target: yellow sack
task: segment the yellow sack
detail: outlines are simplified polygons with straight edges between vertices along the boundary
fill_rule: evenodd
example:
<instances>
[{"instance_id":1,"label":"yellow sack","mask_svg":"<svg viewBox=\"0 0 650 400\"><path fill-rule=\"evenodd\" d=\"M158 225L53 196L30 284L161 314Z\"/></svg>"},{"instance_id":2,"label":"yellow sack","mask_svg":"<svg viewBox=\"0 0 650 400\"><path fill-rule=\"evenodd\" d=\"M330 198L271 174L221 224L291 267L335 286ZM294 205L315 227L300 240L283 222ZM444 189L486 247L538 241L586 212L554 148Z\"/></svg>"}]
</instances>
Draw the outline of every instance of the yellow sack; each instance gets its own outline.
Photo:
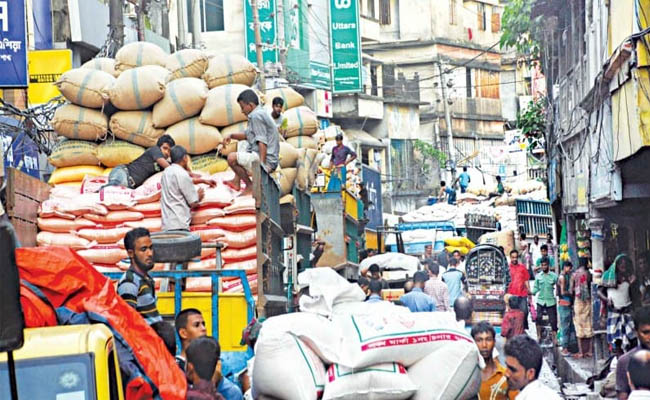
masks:
<instances>
[{"instance_id":1,"label":"yellow sack","mask_svg":"<svg viewBox=\"0 0 650 400\"><path fill-rule=\"evenodd\" d=\"M448 253L451 254L456 251L459 251L461 255L467 255L467 254L469 251L469 249L465 247L450 246L446 246L445 248Z\"/></svg>"},{"instance_id":2,"label":"yellow sack","mask_svg":"<svg viewBox=\"0 0 650 400\"><path fill-rule=\"evenodd\" d=\"M97 145L92 142L80 140L63 140L55 145L49 158L48 159L51 164L56 167L64 167L82 165L99 165L100 161L97 157Z\"/></svg>"},{"instance_id":3,"label":"yellow sack","mask_svg":"<svg viewBox=\"0 0 650 400\"><path fill-rule=\"evenodd\" d=\"M104 170L102 167L89 165L83 165L81 166L76 166L57 168L52 173L48 183L52 185L68 182L78 182L82 181L86 175L91 176L101 176Z\"/></svg>"},{"instance_id":4,"label":"yellow sack","mask_svg":"<svg viewBox=\"0 0 650 400\"><path fill-rule=\"evenodd\" d=\"M103 171L102 176L109 176L111 172L114 169L112 168L107 168Z\"/></svg>"},{"instance_id":5,"label":"yellow sack","mask_svg":"<svg viewBox=\"0 0 650 400\"><path fill-rule=\"evenodd\" d=\"M207 173L212 175L216 173L225 171L229 168L228 164L226 160L216 155L216 153L208 153L208 154L192 157L191 162L193 172L194 171L198 171Z\"/></svg>"},{"instance_id":6,"label":"yellow sack","mask_svg":"<svg viewBox=\"0 0 650 400\"><path fill-rule=\"evenodd\" d=\"M476 246L475 245L471 240L466 237L462 237L461 240L461 245L471 250L472 249Z\"/></svg>"},{"instance_id":7,"label":"yellow sack","mask_svg":"<svg viewBox=\"0 0 650 400\"><path fill-rule=\"evenodd\" d=\"M143 147L123 141L117 140L106 142L99 145L97 151L97 157L105 167L114 167L132 162L143 154L145 150Z\"/></svg>"}]
</instances>

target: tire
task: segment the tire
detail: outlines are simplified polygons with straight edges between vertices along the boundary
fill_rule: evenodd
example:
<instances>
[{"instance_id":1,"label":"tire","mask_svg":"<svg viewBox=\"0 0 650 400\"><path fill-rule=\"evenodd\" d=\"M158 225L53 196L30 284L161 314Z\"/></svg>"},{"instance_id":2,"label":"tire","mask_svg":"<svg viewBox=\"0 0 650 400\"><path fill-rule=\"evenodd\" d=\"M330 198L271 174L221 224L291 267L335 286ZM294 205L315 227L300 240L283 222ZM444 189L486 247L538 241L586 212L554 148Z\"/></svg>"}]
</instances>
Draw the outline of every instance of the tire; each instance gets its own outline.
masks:
<instances>
[{"instance_id":1,"label":"tire","mask_svg":"<svg viewBox=\"0 0 650 400\"><path fill-rule=\"evenodd\" d=\"M154 257L154 262L166 263L164 262L175 263L181 263L199 257L201 253L201 240L198 235L184 231L168 231L164 232L158 232L150 234L153 243Z\"/></svg>"}]
</instances>

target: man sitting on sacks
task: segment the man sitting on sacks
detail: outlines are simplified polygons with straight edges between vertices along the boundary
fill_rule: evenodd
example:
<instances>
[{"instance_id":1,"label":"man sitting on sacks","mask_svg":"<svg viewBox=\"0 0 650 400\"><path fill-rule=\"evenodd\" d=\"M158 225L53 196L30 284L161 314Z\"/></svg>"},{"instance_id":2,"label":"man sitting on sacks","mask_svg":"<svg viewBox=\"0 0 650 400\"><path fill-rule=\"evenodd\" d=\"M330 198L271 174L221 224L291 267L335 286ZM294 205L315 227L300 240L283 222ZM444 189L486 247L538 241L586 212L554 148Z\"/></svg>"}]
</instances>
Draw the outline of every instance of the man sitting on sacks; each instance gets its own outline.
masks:
<instances>
[{"instance_id":1,"label":"man sitting on sacks","mask_svg":"<svg viewBox=\"0 0 650 400\"><path fill-rule=\"evenodd\" d=\"M224 183L236 191L240 191L242 179L246 187L242 195L252 194L252 182L249 176L252 172L254 162L259 161L270 174L277 168L279 160L279 134L275 123L267 111L260 106L257 94L251 89L246 89L238 96L237 100L243 113L248 116L248 125L245 131L231 134L224 134L224 145L228 144L232 138L243 142L236 152L230 153L227 158L228 163L237 176L232 180Z\"/></svg>"},{"instance_id":2,"label":"man sitting on sacks","mask_svg":"<svg viewBox=\"0 0 650 400\"><path fill-rule=\"evenodd\" d=\"M149 148L139 157L128 164L115 167L110 172L106 186L121 186L133 189L138 187L151 176L169 166L168 158L170 157L171 148L176 145L174 139L168 135L163 135L158 140L156 145Z\"/></svg>"}]
</instances>

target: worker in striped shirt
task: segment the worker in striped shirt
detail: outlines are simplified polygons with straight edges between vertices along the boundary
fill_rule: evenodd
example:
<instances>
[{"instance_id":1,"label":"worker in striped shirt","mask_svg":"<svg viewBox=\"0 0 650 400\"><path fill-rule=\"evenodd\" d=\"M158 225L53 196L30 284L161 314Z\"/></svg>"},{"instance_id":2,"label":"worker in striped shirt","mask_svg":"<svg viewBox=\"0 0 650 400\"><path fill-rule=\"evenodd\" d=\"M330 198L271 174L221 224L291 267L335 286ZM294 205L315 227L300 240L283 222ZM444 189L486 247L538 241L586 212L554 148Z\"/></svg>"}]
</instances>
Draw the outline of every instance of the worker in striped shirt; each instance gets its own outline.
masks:
<instances>
[{"instance_id":1,"label":"worker in striped shirt","mask_svg":"<svg viewBox=\"0 0 650 400\"><path fill-rule=\"evenodd\" d=\"M149 325L163 321L157 309L157 300L154 281L147 273L154 267L154 259L153 246L149 231L144 228L135 228L127 233L124 239L124 244L131 261L131 265L121 278L118 284L117 291L118 295L137 311L138 311Z\"/></svg>"}]
</instances>

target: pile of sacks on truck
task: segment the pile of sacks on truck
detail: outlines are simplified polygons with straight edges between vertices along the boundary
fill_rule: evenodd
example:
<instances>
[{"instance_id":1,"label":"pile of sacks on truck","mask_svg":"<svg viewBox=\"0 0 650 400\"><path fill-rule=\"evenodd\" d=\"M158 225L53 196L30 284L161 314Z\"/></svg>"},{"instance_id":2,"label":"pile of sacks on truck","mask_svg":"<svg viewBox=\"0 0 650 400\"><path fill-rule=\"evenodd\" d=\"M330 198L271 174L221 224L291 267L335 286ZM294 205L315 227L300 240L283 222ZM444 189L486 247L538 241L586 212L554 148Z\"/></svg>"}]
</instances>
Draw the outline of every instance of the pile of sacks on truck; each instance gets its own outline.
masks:
<instances>
[{"instance_id":1,"label":"pile of sacks on truck","mask_svg":"<svg viewBox=\"0 0 650 400\"><path fill-rule=\"evenodd\" d=\"M364 294L358 285L349 283L330 268L317 268L300 273L299 284L309 284L309 292L299 298L300 312L271 317L264 322L256 344L252 375L252 392L254 398L299 399L307 400L357 399L413 399L417 400L452 399L470 399L477 394L481 380L482 359L471 336L455 319L454 314L446 312L412 313L406 308L388 302L366 303Z\"/></svg>"},{"instance_id":2,"label":"pile of sacks on truck","mask_svg":"<svg viewBox=\"0 0 650 400\"><path fill-rule=\"evenodd\" d=\"M237 197L222 183L234 176L224 157L238 148L235 139L227 146L222 145L222 134L245 131L247 120L236 100L239 94L253 85L258 75L254 66L243 57L235 55L212 56L202 50L186 49L169 55L153 43L135 42L126 45L117 52L115 59L98 58L63 74L56 85L68 102L58 108L50 122L59 139L48 159L55 168L49 181L52 187L50 198L42 204L38 219L39 233L37 239L38 245L63 245L77 249L79 255L103 272L122 270L129 267L123 262L127 257L122 241L127 231L135 227L144 227L153 232L161 230L160 187L161 173L154 175L137 188L103 187L112 168L135 160L167 133L192 156L192 170L215 179L218 184L216 188L205 187L206 194L198 209L194 211L191 229L199 234L204 242L223 241L229 246L222 254L226 268L246 269L252 289L256 290L255 205L252 197ZM259 100L269 108L273 98L280 97L284 100L285 140L281 138L279 167L274 174L283 195L289 194L295 185L304 190L309 186L311 164L317 153L315 141L310 137L318 131L317 117L304 103L303 97L291 88L269 89ZM214 249L204 250L200 261L190 263L189 269L214 268ZM187 290L210 290L209 278L194 278L187 281ZM225 291L242 291L239 281L223 285Z\"/></svg>"}]
</instances>

